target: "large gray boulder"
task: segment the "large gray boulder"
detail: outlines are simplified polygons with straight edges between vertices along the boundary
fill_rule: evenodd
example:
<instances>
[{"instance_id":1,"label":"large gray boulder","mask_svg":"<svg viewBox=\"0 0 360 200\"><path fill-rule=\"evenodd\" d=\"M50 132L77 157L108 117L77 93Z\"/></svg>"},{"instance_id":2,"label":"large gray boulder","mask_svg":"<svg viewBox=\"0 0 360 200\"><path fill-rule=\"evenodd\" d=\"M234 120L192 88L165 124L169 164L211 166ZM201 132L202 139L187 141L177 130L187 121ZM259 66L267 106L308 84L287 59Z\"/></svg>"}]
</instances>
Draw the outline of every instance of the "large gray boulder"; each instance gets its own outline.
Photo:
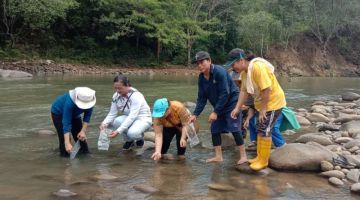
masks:
<instances>
[{"instance_id":1,"label":"large gray boulder","mask_svg":"<svg viewBox=\"0 0 360 200\"><path fill-rule=\"evenodd\" d=\"M311 113L307 115L306 118L311 122L330 122L330 119L322 114L318 113Z\"/></svg>"},{"instance_id":2,"label":"large gray boulder","mask_svg":"<svg viewBox=\"0 0 360 200\"><path fill-rule=\"evenodd\" d=\"M11 70L6 70L0 69L0 78L29 78L33 77L33 75L29 73L21 71Z\"/></svg>"},{"instance_id":3,"label":"large gray boulder","mask_svg":"<svg viewBox=\"0 0 360 200\"><path fill-rule=\"evenodd\" d=\"M284 146L275 150L271 153L269 165L272 168L280 170L301 171L321 171L321 161L327 161L332 162L333 155L330 151L325 148L318 145L310 144L292 143Z\"/></svg>"},{"instance_id":4,"label":"large gray boulder","mask_svg":"<svg viewBox=\"0 0 360 200\"><path fill-rule=\"evenodd\" d=\"M356 115L354 114L350 115L346 114L344 114L335 119L334 120L333 122L336 123L341 123L341 124L352 121L353 120L360 120L360 115Z\"/></svg>"},{"instance_id":5,"label":"large gray boulder","mask_svg":"<svg viewBox=\"0 0 360 200\"><path fill-rule=\"evenodd\" d=\"M296 115L296 117L298 121L301 126L310 126L311 124L311 122L306 118L302 116Z\"/></svg>"},{"instance_id":6,"label":"large gray boulder","mask_svg":"<svg viewBox=\"0 0 360 200\"><path fill-rule=\"evenodd\" d=\"M329 138L329 137L320 133L310 133L302 135L295 140L295 142L300 143L306 143L312 141L320 144L325 146L333 144L333 143Z\"/></svg>"},{"instance_id":7,"label":"large gray boulder","mask_svg":"<svg viewBox=\"0 0 360 200\"><path fill-rule=\"evenodd\" d=\"M356 93L352 92L346 92L342 94L342 100L347 101L354 101L359 99L360 97L360 95Z\"/></svg>"},{"instance_id":8,"label":"large gray boulder","mask_svg":"<svg viewBox=\"0 0 360 200\"><path fill-rule=\"evenodd\" d=\"M342 127L341 125L340 130L345 131L347 131L351 137L355 138L359 133L360 135L360 120L355 120L357 121L352 121L342 124Z\"/></svg>"}]
</instances>

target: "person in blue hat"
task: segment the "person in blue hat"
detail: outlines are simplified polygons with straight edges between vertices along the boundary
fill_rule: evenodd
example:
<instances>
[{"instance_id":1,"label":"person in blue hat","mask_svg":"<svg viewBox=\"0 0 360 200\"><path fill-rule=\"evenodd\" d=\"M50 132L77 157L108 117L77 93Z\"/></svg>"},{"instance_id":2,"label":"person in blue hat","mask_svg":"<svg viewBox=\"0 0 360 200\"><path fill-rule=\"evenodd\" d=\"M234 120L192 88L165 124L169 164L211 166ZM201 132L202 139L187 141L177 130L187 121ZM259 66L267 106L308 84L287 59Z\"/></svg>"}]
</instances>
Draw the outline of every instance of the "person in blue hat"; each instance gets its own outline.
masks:
<instances>
[{"instance_id":1,"label":"person in blue hat","mask_svg":"<svg viewBox=\"0 0 360 200\"><path fill-rule=\"evenodd\" d=\"M155 151L152 156L153 160L158 160L164 158L164 154L166 154L170 146L170 144L174 136L176 136L177 153L178 159L182 160L185 159L186 143L187 132L187 128L186 128L189 124L190 114L185 106L181 102L177 101L170 101L166 98L157 99L154 103L152 116L153 118L153 124L155 135Z\"/></svg>"},{"instance_id":2,"label":"person in blue hat","mask_svg":"<svg viewBox=\"0 0 360 200\"><path fill-rule=\"evenodd\" d=\"M214 148L215 156L205 161L208 162L222 162L223 160L221 144L221 133L231 132L238 147L240 154L240 158L236 164L242 164L247 162L247 157L243 137L241 130L242 126L242 115L240 112L237 119L233 119L230 115L232 110L235 108L239 94L239 90L229 74L222 66L212 64L212 62L209 53L204 51L197 52L193 61L196 65L200 73L198 80L198 95L195 109L190 119L191 122L196 120L203 110L208 100L213 107L213 110L208 118L208 122L211 123L211 131L212 141Z\"/></svg>"}]
</instances>

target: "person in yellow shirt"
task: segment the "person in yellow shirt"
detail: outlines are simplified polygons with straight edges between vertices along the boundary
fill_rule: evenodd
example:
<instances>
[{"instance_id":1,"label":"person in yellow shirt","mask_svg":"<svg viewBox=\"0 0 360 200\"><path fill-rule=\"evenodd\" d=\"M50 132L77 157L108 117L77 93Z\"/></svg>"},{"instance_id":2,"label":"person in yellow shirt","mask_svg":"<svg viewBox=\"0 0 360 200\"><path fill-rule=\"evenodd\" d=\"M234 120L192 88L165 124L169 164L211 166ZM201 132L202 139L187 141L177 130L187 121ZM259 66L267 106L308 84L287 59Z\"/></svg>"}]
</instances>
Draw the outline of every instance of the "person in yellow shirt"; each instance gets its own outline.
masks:
<instances>
[{"instance_id":1,"label":"person in yellow shirt","mask_svg":"<svg viewBox=\"0 0 360 200\"><path fill-rule=\"evenodd\" d=\"M281 112L282 108L286 106L285 94L284 93L274 74L274 66L263 58L257 58L253 55L249 55L247 56L243 50L239 48L235 48L228 53L228 61L225 65L225 67L232 67L233 70L241 73L240 78L242 82L241 89L237 104L231 114L231 117L236 118L242 107L250 94L254 97L257 119L256 128L258 133L257 142L257 157L253 159L249 160L250 166L253 170L260 170L267 167L270 155L271 143L271 132L277 119Z\"/></svg>"}]
</instances>

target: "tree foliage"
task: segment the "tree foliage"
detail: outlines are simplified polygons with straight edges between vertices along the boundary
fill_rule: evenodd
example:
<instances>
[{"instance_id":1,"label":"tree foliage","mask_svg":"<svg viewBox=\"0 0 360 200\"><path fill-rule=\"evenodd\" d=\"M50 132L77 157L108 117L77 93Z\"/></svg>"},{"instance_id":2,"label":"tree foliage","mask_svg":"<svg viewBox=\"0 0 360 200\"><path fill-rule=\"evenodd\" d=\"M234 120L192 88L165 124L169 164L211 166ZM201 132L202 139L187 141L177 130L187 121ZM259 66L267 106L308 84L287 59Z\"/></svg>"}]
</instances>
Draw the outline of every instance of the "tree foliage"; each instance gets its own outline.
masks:
<instances>
[{"instance_id":1,"label":"tree foliage","mask_svg":"<svg viewBox=\"0 0 360 200\"><path fill-rule=\"evenodd\" d=\"M263 56L272 44L282 44L286 47L292 37L298 34L312 35L322 48L322 53L326 55L331 40L337 40L344 52L350 52L352 38L359 32L360 24L360 0L181 0L33 0L2 0L0 7L0 47L4 49L25 46L35 49L45 56L54 56L74 58L85 62L87 58L93 59L106 60L113 63L153 63L170 62L178 64L190 64L192 55L199 50L208 50L216 60L222 62L229 50L238 46Z\"/></svg>"}]
</instances>

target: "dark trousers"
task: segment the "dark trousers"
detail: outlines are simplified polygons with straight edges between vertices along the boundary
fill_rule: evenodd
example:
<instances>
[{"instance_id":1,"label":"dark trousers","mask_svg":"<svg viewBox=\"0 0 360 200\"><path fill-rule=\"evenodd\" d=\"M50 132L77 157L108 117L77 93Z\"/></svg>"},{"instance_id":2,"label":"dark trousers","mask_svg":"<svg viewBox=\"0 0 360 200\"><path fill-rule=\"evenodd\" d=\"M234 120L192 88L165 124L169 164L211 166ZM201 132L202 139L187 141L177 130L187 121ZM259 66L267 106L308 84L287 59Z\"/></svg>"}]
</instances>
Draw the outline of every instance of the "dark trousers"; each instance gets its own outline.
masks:
<instances>
[{"instance_id":1,"label":"dark trousers","mask_svg":"<svg viewBox=\"0 0 360 200\"><path fill-rule=\"evenodd\" d=\"M244 144L244 141L243 136L241 132L232 132L232 134L234 138L236 145L239 146ZM213 146L221 146L221 133L217 133L219 134L212 134L212 138Z\"/></svg>"},{"instance_id":2,"label":"dark trousers","mask_svg":"<svg viewBox=\"0 0 360 200\"><path fill-rule=\"evenodd\" d=\"M55 127L57 131L59 142L59 144L60 156L67 157L69 156L69 153L66 151L64 139L64 134L62 122L62 116L56 115L52 113L51 114L52 120ZM82 127L82 122L81 118L76 118L72 120L72 126L71 131L73 138L75 142L78 140L77 136L80 131L81 131ZM86 153L88 153L89 152L87 142L85 141L80 141L80 148L79 152Z\"/></svg>"},{"instance_id":3,"label":"dark trousers","mask_svg":"<svg viewBox=\"0 0 360 200\"><path fill-rule=\"evenodd\" d=\"M163 127L163 141L162 145L161 154L166 154L170 146L170 144L174 136L176 135L177 155L184 155L186 150L186 148L180 147L181 132L180 132L179 128L175 127L174 127L166 128L168 127Z\"/></svg>"}]
</instances>

